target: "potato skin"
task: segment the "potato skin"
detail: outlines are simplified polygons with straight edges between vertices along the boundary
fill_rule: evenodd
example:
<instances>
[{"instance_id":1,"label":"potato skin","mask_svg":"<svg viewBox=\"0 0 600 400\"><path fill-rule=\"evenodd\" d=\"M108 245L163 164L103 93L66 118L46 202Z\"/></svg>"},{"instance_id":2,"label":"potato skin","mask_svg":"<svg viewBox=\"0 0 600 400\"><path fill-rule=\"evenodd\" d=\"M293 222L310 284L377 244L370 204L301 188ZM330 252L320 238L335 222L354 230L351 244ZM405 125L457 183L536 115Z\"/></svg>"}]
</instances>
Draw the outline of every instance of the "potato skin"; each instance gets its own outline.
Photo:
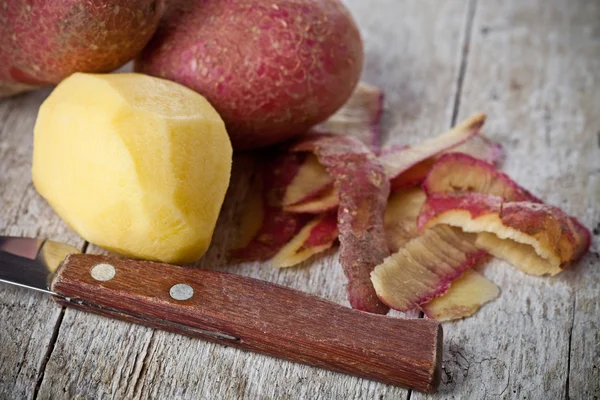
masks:
<instances>
[{"instance_id":1,"label":"potato skin","mask_svg":"<svg viewBox=\"0 0 600 400\"><path fill-rule=\"evenodd\" d=\"M0 89L0 97L7 96L41 86L53 85L75 72L109 72L121 66L134 57L147 43L154 33L165 8L165 0L33 0L29 1L17 0L5 0L0 8Z\"/></svg>"},{"instance_id":2,"label":"potato skin","mask_svg":"<svg viewBox=\"0 0 600 400\"><path fill-rule=\"evenodd\" d=\"M346 8L337 0L278 0L265 2L253 0L194 0L177 2L170 7L151 42L136 59L135 70L179 82L195 90L207 98L223 118L235 149L242 150L261 147L280 142L302 133L331 115L349 98L359 79L363 62L363 48L359 31Z\"/></svg>"}]
</instances>

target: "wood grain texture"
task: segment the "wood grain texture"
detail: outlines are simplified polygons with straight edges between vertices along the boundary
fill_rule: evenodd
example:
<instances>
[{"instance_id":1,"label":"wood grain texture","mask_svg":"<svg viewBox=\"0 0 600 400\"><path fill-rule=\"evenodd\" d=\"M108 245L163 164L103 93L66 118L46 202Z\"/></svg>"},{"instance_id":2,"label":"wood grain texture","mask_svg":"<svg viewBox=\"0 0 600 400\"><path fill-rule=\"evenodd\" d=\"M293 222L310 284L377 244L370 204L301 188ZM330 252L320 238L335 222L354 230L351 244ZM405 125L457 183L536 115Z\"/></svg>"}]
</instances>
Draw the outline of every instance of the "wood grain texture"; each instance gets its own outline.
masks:
<instances>
[{"instance_id":1,"label":"wood grain texture","mask_svg":"<svg viewBox=\"0 0 600 400\"><path fill-rule=\"evenodd\" d=\"M0 235L51 237L79 247L83 246L83 240L70 231L36 192L31 183L30 175L32 147L32 132L38 106L49 93L45 90L0 101ZM48 346L52 340L52 335L60 315L61 310L48 296L5 284L0 284L0 342L2 346L0 353L0 399L21 398L28 398L32 397L43 366Z\"/></svg>"},{"instance_id":2,"label":"wood grain texture","mask_svg":"<svg viewBox=\"0 0 600 400\"><path fill-rule=\"evenodd\" d=\"M221 346L161 331L146 333L145 328L134 329L128 324L73 310L67 310L39 392L39 399L87 397L101 398L180 399L246 398L250 399L295 398L393 399L406 398L408 392L404 389ZM386 136L399 124L397 142L415 142L446 130L450 122L460 59L460 44L467 12L467 1L439 2L435 0L377 0L377 8L362 0L348 0L347 4L357 20L365 40L366 64L363 79L384 88L386 95L383 130ZM211 249L199 263L200 267L236 273L269 281L310 293L347 306L344 275L335 250L295 268L279 270L263 263L228 264L225 253L236 245L236 229L248 189L253 163L251 158L242 156L235 159L231 186L218 223ZM102 371L103 380L90 376L91 371ZM82 346L72 345L82 340Z\"/></svg>"},{"instance_id":3,"label":"wood grain texture","mask_svg":"<svg viewBox=\"0 0 600 400\"><path fill-rule=\"evenodd\" d=\"M600 91L600 5L597 1L535 0L512 0L502 2L480 1L476 4L459 115L466 116L476 111L488 112L486 133L506 146L507 158L502 169L535 195L577 217L591 230L600 220L600 155L598 132L600 128ZM598 292L600 285L597 233L593 239L592 252L575 268L552 278L536 278L524 274L507 264L496 260L487 267L484 274L500 286L502 293L498 299L486 306L472 318L444 325L446 350L443 381L438 394L426 396L415 393L410 398L463 398L592 399L599 396L600 343L598 339Z\"/></svg>"},{"instance_id":4,"label":"wood grain texture","mask_svg":"<svg viewBox=\"0 0 600 400\"><path fill-rule=\"evenodd\" d=\"M382 382L428 392L436 389L441 371L442 330L440 324L432 320L391 318L357 311L296 290L239 275L201 269L105 256L76 254L68 257L57 272L52 285L52 290L65 298L58 299L61 304L112 317L223 344ZM104 281L96 281L90 272L97 264L110 264L116 271L114 278ZM191 298L178 300L171 298L170 289L178 284L185 284L194 290Z\"/></svg>"}]
</instances>

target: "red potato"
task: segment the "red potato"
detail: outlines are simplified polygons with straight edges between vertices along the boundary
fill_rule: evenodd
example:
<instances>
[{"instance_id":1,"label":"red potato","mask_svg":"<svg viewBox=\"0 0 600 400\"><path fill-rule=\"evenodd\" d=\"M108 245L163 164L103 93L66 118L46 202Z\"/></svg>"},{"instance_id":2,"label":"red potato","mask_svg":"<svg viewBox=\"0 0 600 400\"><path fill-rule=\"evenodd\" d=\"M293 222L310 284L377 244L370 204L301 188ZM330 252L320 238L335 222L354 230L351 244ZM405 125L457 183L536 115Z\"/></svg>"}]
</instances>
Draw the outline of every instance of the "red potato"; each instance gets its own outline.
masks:
<instances>
[{"instance_id":1,"label":"red potato","mask_svg":"<svg viewBox=\"0 0 600 400\"><path fill-rule=\"evenodd\" d=\"M337 0L281 0L266 2L251 0L196 0L176 2L167 12L155 36L137 59L135 65L136 71L169 79L190 87L207 98L224 120L234 148L238 150L257 148L280 142L307 131L310 127L325 120L343 105L352 93L359 79L363 62L363 47L358 29L346 8Z\"/></svg>"},{"instance_id":2,"label":"red potato","mask_svg":"<svg viewBox=\"0 0 600 400\"><path fill-rule=\"evenodd\" d=\"M0 97L9 95L43 86L54 85L75 72L109 72L121 66L138 54L154 34L164 9L164 0L65 0L49 1L35 0L31 1L7 0L2 3L0 16Z\"/></svg>"}]
</instances>

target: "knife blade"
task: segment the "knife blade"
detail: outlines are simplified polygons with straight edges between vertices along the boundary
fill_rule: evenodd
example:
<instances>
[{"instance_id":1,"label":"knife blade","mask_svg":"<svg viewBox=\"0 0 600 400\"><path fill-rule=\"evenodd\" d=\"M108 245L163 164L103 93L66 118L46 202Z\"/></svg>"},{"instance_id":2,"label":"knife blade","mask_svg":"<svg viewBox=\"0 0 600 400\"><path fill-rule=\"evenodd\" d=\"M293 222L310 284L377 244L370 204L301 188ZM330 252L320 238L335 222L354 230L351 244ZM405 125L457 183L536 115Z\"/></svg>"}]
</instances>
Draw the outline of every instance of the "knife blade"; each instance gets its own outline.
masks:
<instances>
[{"instance_id":1,"label":"knife blade","mask_svg":"<svg viewBox=\"0 0 600 400\"><path fill-rule=\"evenodd\" d=\"M78 248L62 243L30 238L0 236L0 281L40 291L54 295L49 289L52 277L59 265L67 255L79 253Z\"/></svg>"},{"instance_id":2,"label":"knife blade","mask_svg":"<svg viewBox=\"0 0 600 400\"><path fill-rule=\"evenodd\" d=\"M0 237L0 281L48 293L60 304L77 309L173 332L339 372L426 392L436 391L441 376L442 326L434 320L392 318L354 310L290 288L238 275L190 267L96 255L82 254L74 247L53 241L28 238Z\"/></svg>"}]
</instances>

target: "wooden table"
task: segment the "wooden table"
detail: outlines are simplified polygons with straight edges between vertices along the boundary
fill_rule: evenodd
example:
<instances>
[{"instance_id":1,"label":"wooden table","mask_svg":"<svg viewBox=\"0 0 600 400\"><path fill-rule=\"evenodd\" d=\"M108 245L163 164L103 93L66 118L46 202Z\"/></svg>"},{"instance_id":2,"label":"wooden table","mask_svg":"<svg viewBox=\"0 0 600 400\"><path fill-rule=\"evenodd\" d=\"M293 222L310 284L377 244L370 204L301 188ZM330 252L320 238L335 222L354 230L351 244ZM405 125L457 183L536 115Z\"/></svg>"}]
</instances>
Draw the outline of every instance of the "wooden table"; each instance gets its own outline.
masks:
<instances>
[{"instance_id":1,"label":"wooden table","mask_svg":"<svg viewBox=\"0 0 600 400\"><path fill-rule=\"evenodd\" d=\"M427 395L283 361L58 307L48 296L2 284L0 290L0 399L55 399L72 398L103 399L266 399L398 399L449 398L592 399L600 397L600 259L599 255L600 191L600 1L596 0L405 0L346 0L363 32L366 50L364 80L385 89L384 140L409 144L442 133L457 120L479 110L489 114L485 132L505 146L508 154L503 169L538 196L576 216L590 229L595 229L591 251L578 266L553 278L533 278L498 260L486 267L485 274L503 289L500 298L466 320L445 324L444 378L437 394ZM43 90L0 101L0 234L48 237L75 245L88 252L99 251L68 229L36 192L31 183L32 130L38 107L50 91ZM232 245L232 234L248 188L249 159L237 158L231 186L211 249L199 265L281 283L346 305L345 280L334 251L303 266L280 271L262 264L227 265L223 252Z\"/></svg>"}]
</instances>

